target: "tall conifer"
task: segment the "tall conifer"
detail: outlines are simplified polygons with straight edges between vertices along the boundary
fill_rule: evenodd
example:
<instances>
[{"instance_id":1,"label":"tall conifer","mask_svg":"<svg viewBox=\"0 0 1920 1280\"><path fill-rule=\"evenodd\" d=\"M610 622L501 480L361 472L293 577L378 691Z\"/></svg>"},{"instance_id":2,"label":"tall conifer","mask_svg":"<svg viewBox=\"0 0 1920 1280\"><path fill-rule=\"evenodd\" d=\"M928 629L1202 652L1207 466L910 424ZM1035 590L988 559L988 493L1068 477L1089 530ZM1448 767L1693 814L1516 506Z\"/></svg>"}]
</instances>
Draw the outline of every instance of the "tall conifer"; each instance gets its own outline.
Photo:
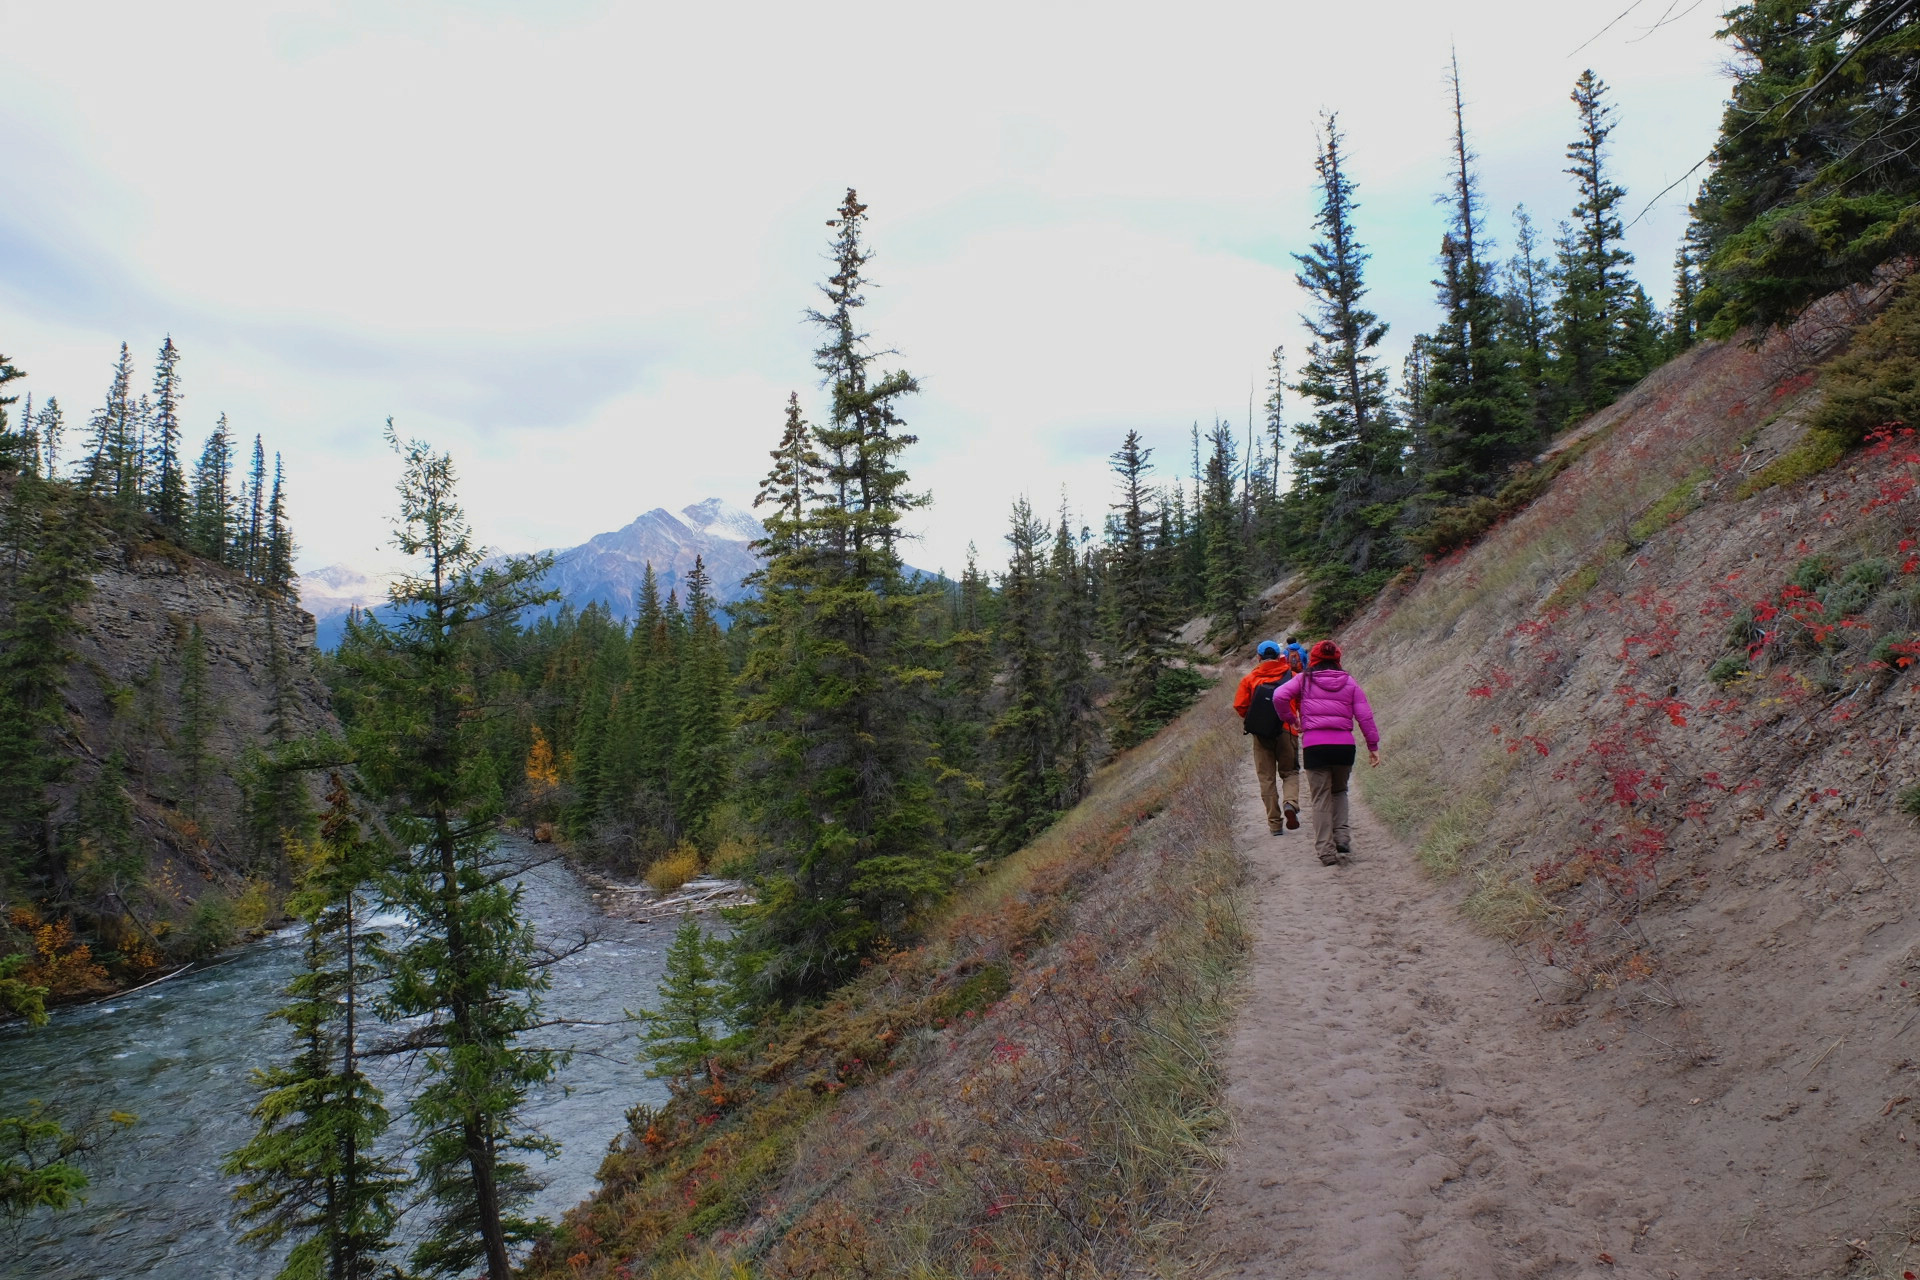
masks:
<instances>
[{"instance_id":1,"label":"tall conifer","mask_svg":"<svg viewBox=\"0 0 1920 1280\"><path fill-rule=\"evenodd\" d=\"M175 539L185 537L188 513L186 480L181 452L179 351L168 334L156 359L146 450L148 455L147 468L150 477L149 512Z\"/></svg>"},{"instance_id":2,"label":"tall conifer","mask_svg":"<svg viewBox=\"0 0 1920 1280\"><path fill-rule=\"evenodd\" d=\"M380 875L382 895L411 922L408 936L385 956L390 1014L413 1021L419 1084L411 1102L421 1187L431 1203L430 1220L412 1255L414 1268L432 1275L465 1275L481 1264L490 1280L510 1280L514 1243L530 1238L536 1226L516 1212L533 1189L519 1154L552 1152L553 1144L520 1119L529 1090L553 1076L561 1056L522 1041L539 1020L539 993L546 985L513 876L495 855L499 790L477 765L487 738L478 639L486 619L512 615L554 598L536 586L551 564L545 557L516 558L489 568L456 498L452 462L420 441L401 443L389 423L387 438L404 462L395 543L419 565L391 587L392 622L372 619L351 626L339 657L353 688L350 735L362 781L393 837L393 858Z\"/></svg>"}]
</instances>

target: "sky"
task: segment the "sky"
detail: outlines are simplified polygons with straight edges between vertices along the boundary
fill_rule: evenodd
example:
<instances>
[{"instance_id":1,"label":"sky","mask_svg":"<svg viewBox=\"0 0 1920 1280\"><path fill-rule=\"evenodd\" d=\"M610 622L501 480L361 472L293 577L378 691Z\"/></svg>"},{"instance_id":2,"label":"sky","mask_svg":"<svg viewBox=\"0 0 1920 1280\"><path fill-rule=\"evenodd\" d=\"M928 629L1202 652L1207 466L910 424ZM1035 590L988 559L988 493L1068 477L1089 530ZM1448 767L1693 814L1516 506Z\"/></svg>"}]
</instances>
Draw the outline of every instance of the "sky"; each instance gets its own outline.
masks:
<instances>
[{"instance_id":1,"label":"sky","mask_svg":"<svg viewBox=\"0 0 1920 1280\"><path fill-rule=\"evenodd\" d=\"M1567 92L1585 66L1609 83L1619 119L1610 149L1642 281L1663 304L1696 173L1660 199L1711 147L1728 84L1715 32L1725 0L1368 0L1246 3L700 4L390 0L0 1L0 349L65 407L71 439L101 399L122 340L147 379L163 336L179 344L191 451L220 415L284 456L301 566L388 566L397 461L380 439L385 420L454 454L464 502L484 542L508 552L573 545L660 505L674 510L710 495L750 504L792 391L824 413L804 312L818 300L833 208L850 185L870 207L868 331L923 387L905 410L918 441L903 461L934 502L918 515L912 564L958 571L973 541L984 565L1003 563L1007 508L1018 495L1097 526L1111 495L1107 459L1128 428L1141 430L1164 474L1187 470L1190 424L1245 420L1275 345L1305 351L1292 255L1310 244L1317 116L1337 110L1357 183L1372 305L1392 327L1385 348L1396 369L1410 339L1438 322L1433 289L1451 125L1445 68L1456 50L1493 238L1511 251L1511 209L1523 202L1548 232L1575 202L1562 153L1576 126Z\"/></svg>"}]
</instances>

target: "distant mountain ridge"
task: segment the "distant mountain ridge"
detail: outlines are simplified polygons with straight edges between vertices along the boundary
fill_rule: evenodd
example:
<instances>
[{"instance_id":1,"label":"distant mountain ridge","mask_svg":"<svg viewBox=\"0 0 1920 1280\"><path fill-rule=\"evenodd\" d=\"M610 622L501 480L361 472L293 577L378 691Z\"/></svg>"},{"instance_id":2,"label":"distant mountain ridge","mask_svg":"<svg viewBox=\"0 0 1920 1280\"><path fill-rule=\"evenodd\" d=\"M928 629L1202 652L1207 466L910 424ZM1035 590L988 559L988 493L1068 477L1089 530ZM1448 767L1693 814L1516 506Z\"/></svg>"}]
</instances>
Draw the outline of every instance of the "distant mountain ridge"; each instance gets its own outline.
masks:
<instances>
[{"instance_id":1,"label":"distant mountain ridge","mask_svg":"<svg viewBox=\"0 0 1920 1280\"><path fill-rule=\"evenodd\" d=\"M749 543L766 535L763 525L750 511L714 497L689 505L676 514L657 507L622 528L597 535L578 546L550 551L555 561L543 584L560 593L560 600L548 608L549 613L567 604L578 611L596 603L604 605L617 620L631 621L648 563L653 566L660 594L681 593L697 558L703 558L716 600L728 604L747 595L743 582L759 565ZM301 604L315 616L317 645L323 649L337 648L350 610L384 608L388 578L344 565L331 565L300 576Z\"/></svg>"}]
</instances>

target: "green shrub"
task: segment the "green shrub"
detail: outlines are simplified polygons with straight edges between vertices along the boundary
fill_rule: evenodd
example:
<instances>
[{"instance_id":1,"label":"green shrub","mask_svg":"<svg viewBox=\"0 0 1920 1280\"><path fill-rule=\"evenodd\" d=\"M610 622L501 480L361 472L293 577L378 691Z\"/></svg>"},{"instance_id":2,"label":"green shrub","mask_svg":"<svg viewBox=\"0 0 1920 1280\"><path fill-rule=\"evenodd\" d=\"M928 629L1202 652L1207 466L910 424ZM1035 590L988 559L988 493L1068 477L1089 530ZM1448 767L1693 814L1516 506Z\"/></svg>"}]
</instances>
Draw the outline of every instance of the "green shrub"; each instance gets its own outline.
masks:
<instances>
[{"instance_id":1,"label":"green shrub","mask_svg":"<svg viewBox=\"0 0 1920 1280\"><path fill-rule=\"evenodd\" d=\"M1799 561L1789 579L1790 584L1805 591L1817 592L1831 580L1831 571L1828 561L1823 557L1811 556Z\"/></svg>"},{"instance_id":2,"label":"green shrub","mask_svg":"<svg viewBox=\"0 0 1920 1280\"><path fill-rule=\"evenodd\" d=\"M1644 542L1699 506L1699 490L1710 474L1705 468L1700 468L1685 477L1647 509L1629 528L1629 537L1636 543Z\"/></svg>"},{"instance_id":3,"label":"green shrub","mask_svg":"<svg viewBox=\"0 0 1920 1280\"><path fill-rule=\"evenodd\" d=\"M1870 277L1879 263L1920 248L1920 210L1907 195L1883 192L1858 195L1831 193L1774 208L1726 240L1713 254L1696 313L1714 317L1706 329L1708 336L1725 339L1747 324L1773 325L1789 320L1812 300Z\"/></svg>"},{"instance_id":4,"label":"green shrub","mask_svg":"<svg viewBox=\"0 0 1920 1280\"><path fill-rule=\"evenodd\" d=\"M1587 563L1559 584L1543 603L1542 610L1549 613L1560 610L1568 609L1597 585L1600 571L1598 564Z\"/></svg>"},{"instance_id":5,"label":"green shrub","mask_svg":"<svg viewBox=\"0 0 1920 1280\"><path fill-rule=\"evenodd\" d=\"M239 933L234 904L226 894L212 888L195 901L174 940L174 946L183 959L194 960L206 958L231 945L238 939Z\"/></svg>"},{"instance_id":6,"label":"green shrub","mask_svg":"<svg viewBox=\"0 0 1920 1280\"><path fill-rule=\"evenodd\" d=\"M1902 812L1915 817L1920 817L1920 785L1906 787L1898 796L1898 805Z\"/></svg>"},{"instance_id":7,"label":"green shrub","mask_svg":"<svg viewBox=\"0 0 1920 1280\"><path fill-rule=\"evenodd\" d=\"M1713 683L1724 687L1750 674L1749 664L1744 654L1726 654L1719 659L1709 668L1708 677Z\"/></svg>"}]
</instances>

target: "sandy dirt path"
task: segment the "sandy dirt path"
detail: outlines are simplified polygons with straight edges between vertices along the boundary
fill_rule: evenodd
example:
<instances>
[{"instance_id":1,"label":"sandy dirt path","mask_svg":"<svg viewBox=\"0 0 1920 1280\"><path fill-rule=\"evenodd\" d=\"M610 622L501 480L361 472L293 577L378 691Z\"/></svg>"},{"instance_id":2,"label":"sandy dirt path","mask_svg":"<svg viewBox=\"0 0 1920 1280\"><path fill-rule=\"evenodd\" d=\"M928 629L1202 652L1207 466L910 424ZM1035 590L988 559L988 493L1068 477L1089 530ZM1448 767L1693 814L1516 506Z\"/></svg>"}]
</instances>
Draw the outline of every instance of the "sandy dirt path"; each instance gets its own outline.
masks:
<instances>
[{"instance_id":1,"label":"sandy dirt path","mask_svg":"<svg viewBox=\"0 0 1920 1280\"><path fill-rule=\"evenodd\" d=\"M1238 806L1237 837L1251 869L1251 990L1227 1057L1235 1138L1215 1194L1208 1230L1212 1277L1468 1278L1603 1276L1687 1277L1720 1273L1698 1254L1698 1235L1661 1222L1713 1174L1661 1139L1658 1108L1624 1100L1604 1052L1543 1027L1543 1005L1510 953L1465 925L1450 894L1419 872L1413 858L1354 797L1354 857L1349 865L1327 869L1315 860L1307 827L1275 839L1267 833L1249 768Z\"/></svg>"}]
</instances>

